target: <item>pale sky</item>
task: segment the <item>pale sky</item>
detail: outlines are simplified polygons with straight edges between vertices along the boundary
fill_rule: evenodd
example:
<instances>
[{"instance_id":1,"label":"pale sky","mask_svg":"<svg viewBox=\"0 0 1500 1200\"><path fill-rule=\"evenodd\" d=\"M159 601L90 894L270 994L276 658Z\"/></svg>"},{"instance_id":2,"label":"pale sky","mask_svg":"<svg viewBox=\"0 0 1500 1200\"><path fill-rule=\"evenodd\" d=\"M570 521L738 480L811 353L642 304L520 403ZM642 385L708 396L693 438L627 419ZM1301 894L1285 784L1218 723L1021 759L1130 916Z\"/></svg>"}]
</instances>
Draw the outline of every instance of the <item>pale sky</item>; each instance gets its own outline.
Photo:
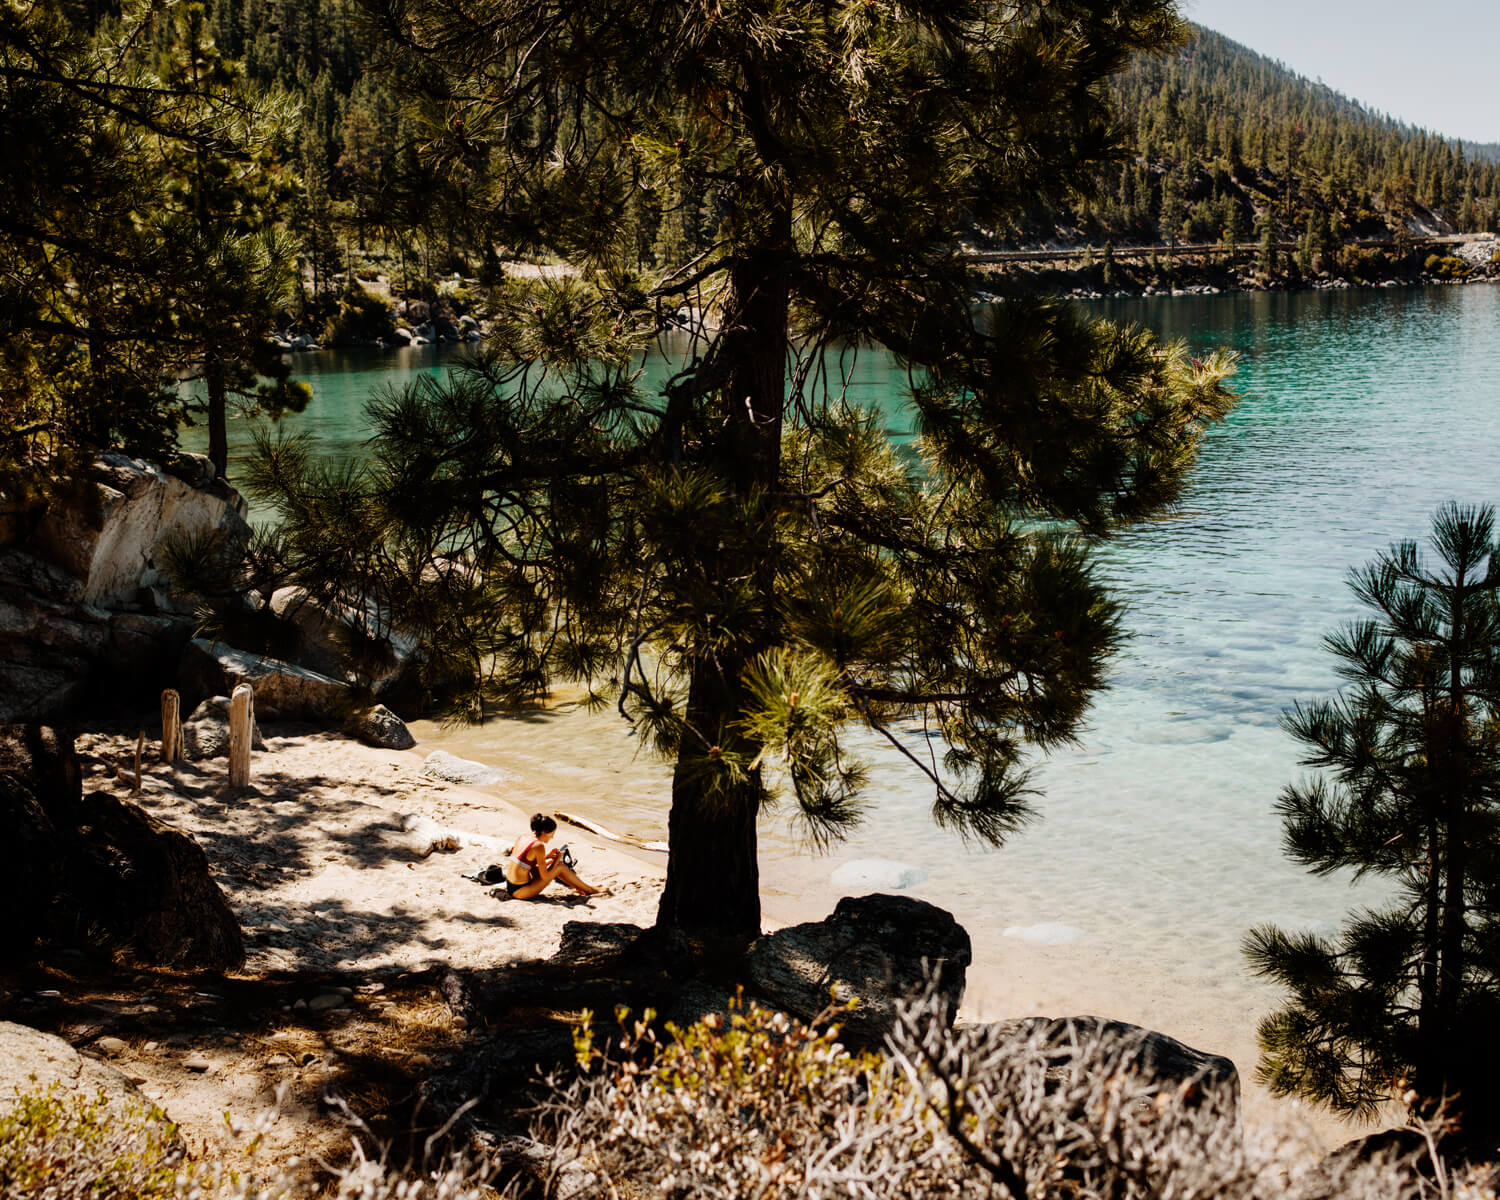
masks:
<instances>
[{"instance_id":1,"label":"pale sky","mask_svg":"<svg viewBox=\"0 0 1500 1200\"><path fill-rule=\"evenodd\" d=\"M1398 120L1466 141L1500 142L1500 73L1496 58L1500 45L1500 0L1199 0L1178 0L1183 15L1340 92Z\"/></svg>"}]
</instances>

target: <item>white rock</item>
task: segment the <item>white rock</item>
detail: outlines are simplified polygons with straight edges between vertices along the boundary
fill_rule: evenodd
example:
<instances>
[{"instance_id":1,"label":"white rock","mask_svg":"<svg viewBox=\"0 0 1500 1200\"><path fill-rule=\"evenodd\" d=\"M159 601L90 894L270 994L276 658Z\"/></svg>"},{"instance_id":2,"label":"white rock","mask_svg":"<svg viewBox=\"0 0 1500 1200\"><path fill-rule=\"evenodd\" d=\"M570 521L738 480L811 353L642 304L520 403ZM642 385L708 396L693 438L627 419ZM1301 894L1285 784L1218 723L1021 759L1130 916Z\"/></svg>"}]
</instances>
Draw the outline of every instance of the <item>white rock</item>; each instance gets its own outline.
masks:
<instances>
[{"instance_id":1,"label":"white rock","mask_svg":"<svg viewBox=\"0 0 1500 1200\"><path fill-rule=\"evenodd\" d=\"M126 1043L117 1037L107 1036L97 1039L93 1046L101 1052L110 1056L115 1056L123 1052L126 1048Z\"/></svg>"},{"instance_id":2,"label":"white rock","mask_svg":"<svg viewBox=\"0 0 1500 1200\"><path fill-rule=\"evenodd\" d=\"M343 1007L345 1002L344 997L335 993L325 993L312 997L307 1006L309 1011L320 1012Z\"/></svg>"},{"instance_id":3,"label":"white rock","mask_svg":"<svg viewBox=\"0 0 1500 1200\"><path fill-rule=\"evenodd\" d=\"M231 489L200 490L155 465L113 451L102 456L94 468L100 477L95 485L98 515L87 511L88 506L52 505L43 517L36 534L37 545L53 560L84 581L83 603L108 608L134 602L142 588L158 587L168 582L162 572L165 546L171 541L218 535L244 541L250 536L245 500Z\"/></svg>"},{"instance_id":4,"label":"white rock","mask_svg":"<svg viewBox=\"0 0 1500 1200\"><path fill-rule=\"evenodd\" d=\"M207 1073L213 1071L214 1063L204 1055L195 1053L185 1058L182 1065L186 1070L198 1073Z\"/></svg>"},{"instance_id":5,"label":"white rock","mask_svg":"<svg viewBox=\"0 0 1500 1200\"><path fill-rule=\"evenodd\" d=\"M876 890L898 890L918 885L926 880L929 873L923 868L893 860L873 859L856 859L843 864L832 873L831 880L836 886L843 888L868 888Z\"/></svg>"}]
</instances>

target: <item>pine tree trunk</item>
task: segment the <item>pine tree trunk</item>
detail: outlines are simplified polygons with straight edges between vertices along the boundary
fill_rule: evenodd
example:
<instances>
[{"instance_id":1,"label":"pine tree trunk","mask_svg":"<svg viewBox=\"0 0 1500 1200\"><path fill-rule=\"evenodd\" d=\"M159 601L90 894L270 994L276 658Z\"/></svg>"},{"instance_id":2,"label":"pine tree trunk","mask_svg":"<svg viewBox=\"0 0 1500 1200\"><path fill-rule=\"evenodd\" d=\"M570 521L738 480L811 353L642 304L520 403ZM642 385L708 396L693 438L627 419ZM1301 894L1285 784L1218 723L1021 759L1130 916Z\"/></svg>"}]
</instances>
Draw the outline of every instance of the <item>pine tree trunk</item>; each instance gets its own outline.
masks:
<instances>
[{"instance_id":1,"label":"pine tree trunk","mask_svg":"<svg viewBox=\"0 0 1500 1200\"><path fill-rule=\"evenodd\" d=\"M658 913L658 926L677 929L696 939L724 944L748 942L761 932L755 823L763 793L758 771L739 784L708 793L703 772L691 761L706 753L698 738L688 735L674 772L668 872ZM769 217L770 234L757 252L746 254L732 272L724 308L723 351L731 368L723 395L723 436L718 465L731 492L740 497L774 486L779 476L782 417L785 402L789 279L786 265L791 241L790 206L782 205ZM762 646L770 641L770 629L750 630L735 652L698 653L695 661L688 705L689 724L704 737L730 739L743 708L742 671ZM724 578L757 577L766 596L774 586L776 547L748 541L737 547L738 564L726 558L722 568ZM754 754L754 748L734 744L732 748Z\"/></svg>"},{"instance_id":2,"label":"pine tree trunk","mask_svg":"<svg viewBox=\"0 0 1500 1200\"><path fill-rule=\"evenodd\" d=\"M702 773L687 760L704 755L704 748L695 741L685 745L674 772L669 827L669 853L667 875L658 909L657 925L682 931L694 939L738 945L746 944L760 933L760 918L756 821L762 790L758 774L735 786L709 794ZM738 679L722 679L717 668L739 666L704 655L698 661L691 686L688 718L695 728L710 731L737 712Z\"/></svg>"},{"instance_id":3,"label":"pine tree trunk","mask_svg":"<svg viewBox=\"0 0 1500 1200\"><path fill-rule=\"evenodd\" d=\"M1422 951L1418 980L1417 1060L1413 1065L1413 1085L1420 1095L1434 1095L1434 1086L1440 1087L1435 1077L1437 1052L1440 1036L1437 1008L1440 926L1441 864L1439 848L1440 825L1435 815L1428 832L1428 856L1422 906L1423 914Z\"/></svg>"},{"instance_id":4,"label":"pine tree trunk","mask_svg":"<svg viewBox=\"0 0 1500 1200\"><path fill-rule=\"evenodd\" d=\"M210 350L205 366L205 378L208 402L209 457L218 478L227 478L227 387L223 362Z\"/></svg>"},{"instance_id":5,"label":"pine tree trunk","mask_svg":"<svg viewBox=\"0 0 1500 1200\"><path fill-rule=\"evenodd\" d=\"M1443 894L1435 1005L1437 1090L1424 1092L1432 1097L1453 1095L1460 1056L1467 1052L1458 1025L1465 970L1464 936L1467 928L1465 897L1467 865L1466 844L1471 771L1467 717L1468 703L1458 656L1455 649L1448 682L1448 726L1447 765L1452 782L1442 810L1443 850ZM1464 629L1465 574L1461 569L1456 580L1451 637L1455 646L1463 645Z\"/></svg>"}]
</instances>

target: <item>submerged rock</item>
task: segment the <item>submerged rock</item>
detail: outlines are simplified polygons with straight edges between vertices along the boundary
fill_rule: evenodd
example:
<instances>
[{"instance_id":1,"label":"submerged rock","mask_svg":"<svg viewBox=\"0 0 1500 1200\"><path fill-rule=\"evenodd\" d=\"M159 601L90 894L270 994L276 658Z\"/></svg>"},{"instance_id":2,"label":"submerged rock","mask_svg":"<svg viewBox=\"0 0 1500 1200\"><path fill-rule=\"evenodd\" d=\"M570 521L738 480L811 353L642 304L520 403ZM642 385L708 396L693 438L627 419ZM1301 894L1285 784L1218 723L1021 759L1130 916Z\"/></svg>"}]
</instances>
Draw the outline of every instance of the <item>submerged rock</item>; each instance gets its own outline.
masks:
<instances>
[{"instance_id":1,"label":"submerged rock","mask_svg":"<svg viewBox=\"0 0 1500 1200\"><path fill-rule=\"evenodd\" d=\"M872 888L884 890L899 890L918 885L927 879L928 871L920 867L894 860L874 859L857 859L843 864L831 873L831 881L837 886L843 888Z\"/></svg>"},{"instance_id":2,"label":"submerged rock","mask_svg":"<svg viewBox=\"0 0 1500 1200\"><path fill-rule=\"evenodd\" d=\"M445 751L437 750L427 755L421 770L423 775L460 785L486 787L503 785L515 778L511 772L474 761L460 758Z\"/></svg>"}]
</instances>

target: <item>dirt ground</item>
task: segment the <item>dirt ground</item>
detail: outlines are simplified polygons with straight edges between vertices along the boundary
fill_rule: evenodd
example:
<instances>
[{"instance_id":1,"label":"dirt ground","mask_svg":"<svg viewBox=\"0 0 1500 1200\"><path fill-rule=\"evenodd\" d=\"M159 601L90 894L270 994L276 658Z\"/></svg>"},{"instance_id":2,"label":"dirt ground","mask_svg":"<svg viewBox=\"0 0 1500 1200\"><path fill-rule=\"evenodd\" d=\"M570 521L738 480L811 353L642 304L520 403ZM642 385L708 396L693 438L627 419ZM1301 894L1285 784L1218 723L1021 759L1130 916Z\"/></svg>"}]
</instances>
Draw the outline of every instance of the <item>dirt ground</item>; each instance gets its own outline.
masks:
<instances>
[{"instance_id":1,"label":"dirt ground","mask_svg":"<svg viewBox=\"0 0 1500 1200\"><path fill-rule=\"evenodd\" d=\"M193 1153L223 1153L227 1126L249 1127L273 1109L279 1114L261 1141L261 1168L288 1166L315 1178L348 1159L353 1138L396 1146L431 1132L418 1103L418 1084L463 1053L465 1029L443 1001L437 985L448 968L480 968L553 953L568 920L652 923L663 870L582 829L562 828L584 879L610 893L586 900L557 885L537 901L503 900L464 876L502 858L529 815L495 797L427 775L421 753L377 750L334 734L266 728L267 749L254 755L251 788L230 793L224 758L169 765L146 761L137 802L154 816L196 838L244 931L248 958L242 971L210 976L110 964L65 948L24 972L0 977L0 1016L63 1036L80 1051L116 1066L175 1121ZM87 790L131 791L134 737L99 733L78 739ZM459 848L423 854L438 826Z\"/></svg>"}]
</instances>

